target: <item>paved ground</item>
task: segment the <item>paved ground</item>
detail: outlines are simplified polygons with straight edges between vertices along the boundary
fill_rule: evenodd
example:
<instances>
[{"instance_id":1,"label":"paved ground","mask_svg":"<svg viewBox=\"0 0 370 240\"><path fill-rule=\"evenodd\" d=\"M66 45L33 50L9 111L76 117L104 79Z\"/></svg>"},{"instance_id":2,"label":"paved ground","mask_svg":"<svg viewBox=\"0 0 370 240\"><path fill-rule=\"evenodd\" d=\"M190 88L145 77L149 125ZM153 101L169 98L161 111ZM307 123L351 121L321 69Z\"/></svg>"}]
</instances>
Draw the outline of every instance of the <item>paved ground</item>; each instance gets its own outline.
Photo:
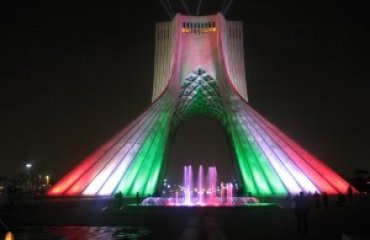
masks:
<instances>
[{"instance_id":1,"label":"paved ground","mask_svg":"<svg viewBox=\"0 0 370 240\"><path fill-rule=\"evenodd\" d=\"M295 214L289 207L282 208L277 206L269 207L202 208L189 208L185 207L175 208L127 206L121 210L114 209L110 200L63 199L22 201L16 205L15 209L11 211L4 208L0 210L0 217L9 227L15 231L17 239L124 239L259 239L342 239L343 233L352 236L361 236L370 239L370 198L366 197L357 198L340 209L332 203L328 210L320 209L312 209L309 216L309 230L308 235L297 234Z\"/></svg>"}]
</instances>

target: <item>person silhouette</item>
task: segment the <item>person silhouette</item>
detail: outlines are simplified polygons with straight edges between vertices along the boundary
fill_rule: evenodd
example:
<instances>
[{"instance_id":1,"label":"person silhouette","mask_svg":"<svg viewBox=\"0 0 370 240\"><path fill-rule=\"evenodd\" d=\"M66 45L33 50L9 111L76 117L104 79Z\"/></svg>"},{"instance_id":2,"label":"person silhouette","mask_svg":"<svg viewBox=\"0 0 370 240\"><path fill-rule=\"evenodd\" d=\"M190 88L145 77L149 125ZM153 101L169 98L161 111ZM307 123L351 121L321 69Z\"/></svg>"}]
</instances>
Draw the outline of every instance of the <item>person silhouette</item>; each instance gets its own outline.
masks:
<instances>
[{"instance_id":1,"label":"person silhouette","mask_svg":"<svg viewBox=\"0 0 370 240\"><path fill-rule=\"evenodd\" d=\"M353 193L353 189L349 184L347 191L348 200L351 201L352 201Z\"/></svg>"},{"instance_id":2,"label":"person silhouette","mask_svg":"<svg viewBox=\"0 0 370 240\"><path fill-rule=\"evenodd\" d=\"M315 204L315 206L316 210L320 209L321 206L320 201L320 195L316 190L313 196Z\"/></svg>"},{"instance_id":3,"label":"person silhouette","mask_svg":"<svg viewBox=\"0 0 370 240\"><path fill-rule=\"evenodd\" d=\"M298 196L296 197L295 202L295 212L297 220L297 229L299 233L302 232L302 227L303 229L303 233L306 234L307 234L308 230L308 215L310 210L311 204L311 200L309 196L305 196L303 192L300 192Z\"/></svg>"},{"instance_id":4,"label":"person silhouette","mask_svg":"<svg viewBox=\"0 0 370 240\"><path fill-rule=\"evenodd\" d=\"M138 191L136 194L136 205L139 206L139 202L140 198L139 193Z\"/></svg>"},{"instance_id":5,"label":"person silhouette","mask_svg":"<svg viewBox=\"0 0 370 240\"><path fill-rule=\"evenodd\" d=\"M118 209L121 208L122 204L123 196L121 191L120 191L118 192L114 195L114 197L116 206Z\"/></svg>"}]
</instances>

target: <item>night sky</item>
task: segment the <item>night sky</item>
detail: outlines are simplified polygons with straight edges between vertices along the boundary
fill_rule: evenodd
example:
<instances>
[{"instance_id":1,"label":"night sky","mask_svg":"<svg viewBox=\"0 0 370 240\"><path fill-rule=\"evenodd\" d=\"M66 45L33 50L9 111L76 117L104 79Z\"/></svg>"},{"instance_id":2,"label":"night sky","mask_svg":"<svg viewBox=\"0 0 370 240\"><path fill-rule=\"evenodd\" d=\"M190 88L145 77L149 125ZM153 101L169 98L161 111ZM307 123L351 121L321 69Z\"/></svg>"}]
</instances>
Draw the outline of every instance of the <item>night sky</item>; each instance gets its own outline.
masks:
<instances>
[{"instance_id":1,"label":"night sky","mask_svg":"<svg viewBox=\"0 0 370 240\"><path fill-rule=\"evenodd\" d=\"M28 1L2 0L0 4L0 57L2 61L0 75L0 176L12 176L25 170L24 164L31 161L36 167L32 170L50 174L54 180L59 178L148 107L151 99L154 58L154 25L156 21L169 21L168 17L158 1L120 1L116 3L92 2L81 5L72 4L62 1ZM245 56L250 104L272 122L303 146L341 174L348 176L356 169L370 169L370 90L368 86L370 78L370 24L367 8L359 1L293 1L289 2L260 0L235 0L225 18L244 22ZM228 178L231 171L231 155L222 130L215 120L197 117L186 122L180 127L169 155L171 161L168 169L179 169L185 163L202 162L206 165L214 164L218 166L221 177ZM203 0L201 14L211 14L221 10L223 0ZM176 11L184 12L179 1L171 0ZM188 1L194 12L197 1Z\"/></svg>"}]
</instances>

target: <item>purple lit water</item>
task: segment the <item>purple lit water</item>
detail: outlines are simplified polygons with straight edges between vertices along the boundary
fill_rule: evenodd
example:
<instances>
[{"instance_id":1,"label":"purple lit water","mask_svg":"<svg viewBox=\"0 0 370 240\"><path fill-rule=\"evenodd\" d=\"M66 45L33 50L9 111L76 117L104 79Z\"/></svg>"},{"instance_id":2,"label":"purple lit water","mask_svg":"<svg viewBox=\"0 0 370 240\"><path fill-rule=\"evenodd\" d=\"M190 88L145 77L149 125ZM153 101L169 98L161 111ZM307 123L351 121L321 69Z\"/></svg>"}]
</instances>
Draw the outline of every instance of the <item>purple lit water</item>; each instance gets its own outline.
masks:
<instances>
[{"instance_id":1,"label":"purple lit water","mask_svg":"<svg viewBox=\"0 0 370 240\"><path fill-rule=\"evenodd\" d=\"M233 204L232 200L233 202L233 187L232 183L228 183L226 184L227 200L227 205L231 205Z\"/></svg>"},{"instance_id":2,"label":"purple lit water","mask_svg":"<svg viewBox=\"0 0 370 240\"><path fill-rule=\"evenodd\" d=\"M184 199L182 203L177 194L175 197L175 205L199 205L204 206L224 204L232 205L233 195L233 187L232 183L226 183L226 187L221 183L221 196L219 199L217 196L217 171L216 167L212 166L208 167L207 172L206 181L205 185L204 170L202 165L198 166L198 170L197 179L195 183L193 180L193 174L192 165L187 165L189 166L184 166L184 174L183 179L184 183ZM197 188L192 189L195 184ZM226 194L226 201L224 200Z\"/></svg>"},{"instance_id":3,"label":"purple lit water","mask_svg":"<svg viewBox=\"0 0 370 240\"><path fill-rule=\"evenodd\" d=\"M206 178L204 175L204 169L201 164L198 168L198 172L197 177L195 182L193 178L193 170L191 164L184 167L183 174L183 193L180 197L180 193L176 191L174 197L167 198L157 197L150 197L143 200L142 205L147 206L238 206L245 205L248 203L259 203L258 199L251 197L233 197L233 185L229 182L225 184L221 182L220 189L220 197L217 196L217 169L213 166L208 167Z\"/></svg>"},{"instance_id":4,"label":"purple lit water","mask_svg":"<svg viewBox=\"0 0 370 240\"><path fill-rule=\"evenodd\" d=\"M204 179L204 174L203 167L204 166L200 165L198 171L198 204L203 205L205 202L205 196Z\"/></svg>"},{"instance_id":5,"label":"purple lit water","mask_svg":"<svg viewBox=\"0 0 370 240\"><path fill-rule=\"evenodd\" d=\"M193 203L193 196L192 198L193 192L193 179L192 166L190 165L184 167L184 205L192 205Z\"/></svg>"},{"instance_id":6,"label":"purple lit water","mask_svg":"<svg viewBox=\"0 0 370 240\"><path fill-rule=\"evenodd\" d=\"M208 205L211 204L216 204L218 203L217 198L217 172L216 167L211 166L211 167L208 168L207 175L207 189L208 193L207 195L206 202Z\"/></svg>"}]
</instances>

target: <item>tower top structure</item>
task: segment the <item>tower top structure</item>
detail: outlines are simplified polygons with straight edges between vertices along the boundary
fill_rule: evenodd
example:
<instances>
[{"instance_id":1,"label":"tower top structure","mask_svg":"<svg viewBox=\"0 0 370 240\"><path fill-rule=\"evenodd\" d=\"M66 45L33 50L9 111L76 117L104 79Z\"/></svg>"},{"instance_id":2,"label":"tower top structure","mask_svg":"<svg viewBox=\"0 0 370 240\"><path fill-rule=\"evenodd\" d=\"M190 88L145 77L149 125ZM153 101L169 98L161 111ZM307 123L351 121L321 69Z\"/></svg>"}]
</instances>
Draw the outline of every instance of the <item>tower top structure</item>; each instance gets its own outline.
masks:
<instances>
[{"instance_id":1,"label":"tower top structure","mask_svg":"<svg viewBox=\"0 0 370 240\"><path fill-rule=\"evenodd\" d=\"M179 86L182 80L186 79L187 74L198 67L201 67L214 76L220 81L222 79L229 82L231 87L235 89L237 94L247 101L248 99L244 59L243 40L243 24L239 21L227 21L220 12L214 15L198 16L191 16L178 13L171 21L156 23L155 38L154 82L153 86L153 102L168 87Z\"/></svg>"}]
</instances>

